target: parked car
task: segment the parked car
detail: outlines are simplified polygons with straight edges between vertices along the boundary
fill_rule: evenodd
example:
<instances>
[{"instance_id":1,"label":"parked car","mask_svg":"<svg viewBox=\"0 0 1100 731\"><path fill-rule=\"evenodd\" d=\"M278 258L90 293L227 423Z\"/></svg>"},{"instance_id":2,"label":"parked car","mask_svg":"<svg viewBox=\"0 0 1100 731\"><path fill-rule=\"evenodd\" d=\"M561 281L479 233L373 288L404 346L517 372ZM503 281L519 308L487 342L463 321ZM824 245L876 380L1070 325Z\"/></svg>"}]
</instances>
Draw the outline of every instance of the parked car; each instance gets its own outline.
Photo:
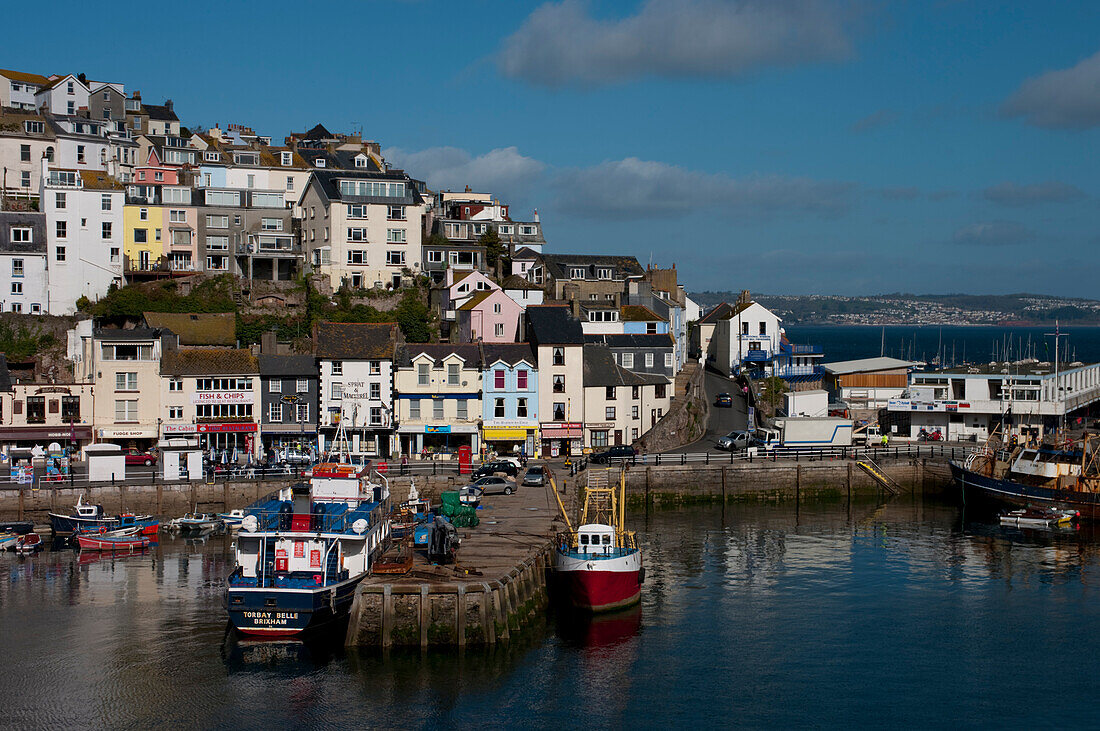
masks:
<instances>
[{"instance_id":1,"label":"parked car","mask_svg":"<svg viewBox=\"0 0 1100 731\"><path fill-rule=\"evenodd\" d=\"M312 453L308 450L300 450L296 448L288 448L277 453L277 462L292 465L311 465L314 461Z\"/></svg>"},{"instance_id":2,"label":"parked car","mask_svg":"<svg viewBox=\"0 0 1100 731\"><path fill-rule=\"evenodd\" d=\"M723 392L717 395L714 405L720 407L733 407L733 397L728 393Z\"/></svg>"},{"instance_id":3,"label":"parked car","mask_svg":"<svg viewBox=\"0 0 1100 731\"><path fill-rule=\"evenodd\" d=\"M751 446L753 441L753 435L746 431L734 431L718 439L716 448L730 451L741 450Z\"/></svg>"},{"instance_id":4,"label":"parked car","mask_svg":"<svg viewBox=\"0 0 1100 731\"><path fill-rule=\"evenodd\" d=\"M610 459L617 458L627 459L634 457L636 453L632 446L624 445L616 445L608 448L602 452L592 454L589 459L590 462L599 464L609 462Z\"/></svg>"},{"instance_id":5,"label":"parked car","mask_svg":"<svg viewBox=\"0 0 1100 731\"><path fill-rule=\"evenodd\" d=\"M159 457L158 453L154 450L144 451L144 452L134 449L130 449L125 456L125 465L138 465L151 466L157 462Z\"/></svg>"},{"instance_id":6,"label":"parked car","mask_svg":"<svg viewBox=\"0 0 1100 731\"><path fill-rule=\"evenodd\" d=\"M548 478L548 473L544 466L540 465L535 465L528 468L522 480L522 485L527 486L544 486Z\"/></svg>"},{"instance_id":7,"label":"parked car","mask_svg":"<svg viewBox=\"0 0 1100 731\"><path fill-rule=\"evenodd\" d=\"M514 478L518 475L519 469L516 465L509 461L497 460L496 461L488 462L484 464L473 473L473 477L476 478L502 473Z\"/></svg>"},{"instance_id":8,"label":"parked car","mask_svg":"<svg viewBox=\"0 0 1100 731\"><path fill-rule=\"evenodd\" d=\"M515 483L505 478L497 476L486 476L475 480L465 487L476 488L480 495L489 494L498 494L511 495L515 490Z\"/></svg>"}]
</instances>

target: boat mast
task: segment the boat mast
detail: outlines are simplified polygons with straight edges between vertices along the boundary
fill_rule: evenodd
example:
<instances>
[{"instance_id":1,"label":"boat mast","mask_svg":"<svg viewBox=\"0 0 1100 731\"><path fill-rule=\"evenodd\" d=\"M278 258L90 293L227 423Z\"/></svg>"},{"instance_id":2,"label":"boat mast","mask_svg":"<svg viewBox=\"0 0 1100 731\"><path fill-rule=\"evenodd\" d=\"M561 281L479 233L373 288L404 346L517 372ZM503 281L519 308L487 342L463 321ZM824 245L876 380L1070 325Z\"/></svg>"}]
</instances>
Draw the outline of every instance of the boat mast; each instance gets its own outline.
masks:
<instances>
[{"instance_id":1,"label":"boat mast","mask_svg":"<svg viewBox=\"0 0 1100 731\"><path fill-rule=\"evenodd\" d=\"M1055 336L1054 375L1054 402L1056 410L1061 403L1061 390L1059 382L1059 341L1062 336L1060 332L1059 322L1056 318L1056 328L1054 333L1046 333L1046 336ZM1064 433L1064 411L1058 414L1059 422L1059 426L1058 430L1060 434Z\"/></svg>"}]
</instances>

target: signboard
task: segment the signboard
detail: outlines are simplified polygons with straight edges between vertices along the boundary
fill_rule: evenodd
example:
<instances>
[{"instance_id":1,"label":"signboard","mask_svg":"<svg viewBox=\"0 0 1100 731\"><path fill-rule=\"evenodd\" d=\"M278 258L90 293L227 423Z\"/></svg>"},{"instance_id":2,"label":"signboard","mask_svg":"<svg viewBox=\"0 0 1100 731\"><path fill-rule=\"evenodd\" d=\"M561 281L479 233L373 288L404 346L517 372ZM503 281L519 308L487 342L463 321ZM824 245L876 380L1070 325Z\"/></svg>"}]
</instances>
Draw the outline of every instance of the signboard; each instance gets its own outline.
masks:
<instances>
[{"instance_id":1,"label":"signboard","mask_svg":"<svg viewBox=\"0 0 1100 731\"><path fill-rule=\"evenodd\" d=\"M163 432L165 435L174 434L195 434L197 429L196 424L192 423L186 424L163 424Z\"/></svg>"},{"instance_id":2,"label":"signboard","mask_svg":"<svg viewBox=\"0 0 1100 731\"><path fill-rule=\"evenodd\" d=\"M192 393L191 398L192 404L200 405L207 404L250 404L254 403L254 393L251 391L197 391Z\"/></svg>"},{"instance_id":3,"label":"signboard","mask_svg":"<svg viewBox=\"0 0 1100 731\"><path fill-rule=\"evenodd\" d=\"M527 430L520 428L485 428L483 434L484 439L489 440L525 440L527 436Z\"/></svg>"},{"instance_id":4,"label":"signboard","mask_svg":"<svg viewBox=\"0 0 1100 731\"><path fill-rule=\"evenodd\" d=\"M310 552L310 568L321 568L321 551L318 549L312 549Z\"/></svg>"},{"instance_id":5,"label":"signboard","mask_svg":"<svg viewBox=\"0 0 1100 731\"><path fill-rule=\"evenodd\" d=\"M256 423L212 423L210 424L198 424L196 430L199 433L221 433L244 432L252 432L256 430Z\"/></svg>"},{"instance_id":6,"label":"signboard","mask_svg":"<svg viewBox=\"0 0 1100 731\"><path fill-rule=\"evenodd\" d=\"M428 425L424 427L424 433L451 433L451 425Z\"/></svg>"},{"instance_id":7,"label":"signboard","mask_svg":"<svg viewBox=\"0 0 1100 731\"><path fill-rule=\"evenodd\" d=\"M305 547L304 542L300 541L294 541L294 558L304 558L304 553Z\"/></svg>"},{"instance_id":8,"label":"signboard","mask_svg":"<svg viewBox=\"0 0 1100 731\"><path fill-rule=\"evenodd\" d=\"M755 430L755 410L753 406L748 406L747 411L747 429L751 432Z\"/></svg>"},{"instance_id":9,"label":"signboard","mask_svg":"<svg viewBox=\"0 0 1100 731\"><path fill-rule=\"evenodd\" d=\"M101 428L99 431L99 438L150 438L158 436L155 428Z\"/></svg>"}]
</instances>

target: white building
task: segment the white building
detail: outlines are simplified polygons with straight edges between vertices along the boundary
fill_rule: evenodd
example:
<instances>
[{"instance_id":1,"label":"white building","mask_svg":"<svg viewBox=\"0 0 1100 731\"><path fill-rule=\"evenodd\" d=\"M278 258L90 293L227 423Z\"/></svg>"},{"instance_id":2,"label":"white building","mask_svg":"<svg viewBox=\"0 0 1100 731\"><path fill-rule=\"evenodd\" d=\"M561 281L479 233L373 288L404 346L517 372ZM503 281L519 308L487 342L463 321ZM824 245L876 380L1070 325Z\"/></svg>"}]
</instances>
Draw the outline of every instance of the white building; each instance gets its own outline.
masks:
<instances>
[{"instance_id":1,"label":"white building","mask_svg":"<svg viewBox=\"0 0 1100 731\"><path fill-rule=\"evenodd\" d=\"M768 370L773 359L779 353L782 334L781 319L763 306L754 302L744 302L735 306L723 317L717 320L711 342L715 364L722 373L733 373L745 368Z\"/></svg>"},{"instance_id":2,"label":"white building","mask_svg":"<svg viewBox=\"0 0 1100 731\"><path fill-rule=\"evenodd\" d=\"M605 346L596 344L585 344L583 348L584 366L585 413L584 418L585 446L597 451L613 445L630 445L652 428L669 411L673 387L670 379L661 375L628 371L617 364L611 350Z\"/></svg>"},{"instance_id":3,"label":"white building","mask_svg":"<svg viewBox=\"0 0 1100 731\"><path fill-rule=\"evenodd\" d=\"M39 314L45 311L48 299L46 253L46 215L38 212L5 212L0 212L0 311Z\"/></svg>"},{"instance_id":4,"label":"white building","mask_svg":"<svg viewBox=\"0 0 1100 731\"><path fill-rule=\"evenodd\" d=\"M53 78L45 85L39 88L35 95L35 108L43 109L55 115L74 116L81 109L87 109L89 100L89 90L86 84L70 73L69 75Z\"/></svg>"},{"instance_id":5,"label":"white building","mask_svg":"<svg viewBox=\"0 0 1100 731\"><path fill-rule=\"evenodd\" d=\"M908 374L920 363L887 357L886 356L822 364L825 385L835 399L846 403L853 409L867 409L876 411L887 406L889 401L900 397L908 386Z\"/></svg>"},{"instance_id":6,"label":"white building","mask_svg":"<svg viewBox=\"0 0 1100 731\"><path fill-rule=\"evenodd\" d=\"M122 255L124 191L121 184L103 172L56 169L44 170L41 193L41 208L46 215L46 247L49 270L47 311L51 314L71 314L75 312L77 300L82 297L95 301L104 296L112 284L122 285Z\"/></svg>"},{"instance_id":7,"label":"white building","mask_svg":"<svg viewBox=\"0 0 1100 731\"><path fill-rule=\"evenodd\" d=\"M0 69L0 107L21 109L32 111L36 109L35 96L40 88L50 83L48 78L44 76L11 70Z\"/></svg>"}]
</instances>

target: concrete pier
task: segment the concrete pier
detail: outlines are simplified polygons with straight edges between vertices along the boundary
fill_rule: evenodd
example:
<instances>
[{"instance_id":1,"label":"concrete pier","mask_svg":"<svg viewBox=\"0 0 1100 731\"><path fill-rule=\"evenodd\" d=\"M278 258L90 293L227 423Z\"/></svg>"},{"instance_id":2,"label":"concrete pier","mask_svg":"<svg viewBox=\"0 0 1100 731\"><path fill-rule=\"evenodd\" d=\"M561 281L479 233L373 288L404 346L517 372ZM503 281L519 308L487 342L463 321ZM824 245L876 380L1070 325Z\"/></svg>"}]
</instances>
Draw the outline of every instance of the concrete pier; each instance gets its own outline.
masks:
<instances>
[{"instance_id":1,"label":"concrete pier","mask_svg":"<svg viewBox=\"0 0 1100 731\"><path fill-rule=\"evenodd\" d=\"M349 622L346 644L365 647L434 646L464 647L493 645L509 640L512 634L539 616L550 598L547 583L551 559L552 538L560 528L559 509L549 487L520 487L514 495L484 496L478 515L482 523L475 528L459 530L461 541L454 566L432 566L418 553L412 572L404 577L370 576L358 587Z\"/></svg>"}]
</instances>

